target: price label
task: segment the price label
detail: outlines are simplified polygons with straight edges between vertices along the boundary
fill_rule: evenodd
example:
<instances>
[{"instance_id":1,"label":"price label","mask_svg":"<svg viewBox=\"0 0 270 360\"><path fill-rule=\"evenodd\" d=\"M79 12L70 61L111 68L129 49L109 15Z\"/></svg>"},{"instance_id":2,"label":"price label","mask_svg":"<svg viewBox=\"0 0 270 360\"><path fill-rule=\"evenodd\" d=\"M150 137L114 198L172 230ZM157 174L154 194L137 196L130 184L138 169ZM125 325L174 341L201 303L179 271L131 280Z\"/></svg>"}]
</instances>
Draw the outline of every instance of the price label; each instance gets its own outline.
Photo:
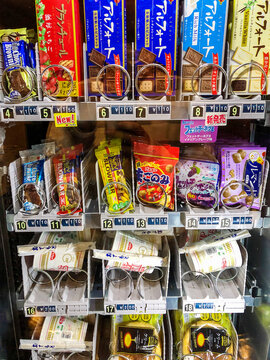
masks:
<instances>
[{"instance_id":1,"label":"price label","mask_svg":"<svg viewBox=\"0 0 270 360\"><path fill-rule=\"evenodd\" d=\"M240 115L240 106L234 105L235 106L231 106L230 109L229 113L230 117L239 117Z\"/></svg>"},{"instance_id":2,"label":"price label","mask_svg":"<svg viewBox=\"0 0 270 360\"><path fill-rule=\"evenodd\" d=\"M27 229L27 225L25 221L17 221L16 223L16 227L17 231L26 231Z\"/></svg>"},{"instance_id":3,"label":"price label","mask_svg":"<svg viewBox=\"0 0 270 360\"><path fill-rule=\"evenodd\" d=\"M193 109L192 114L194 119L195 118L202 118L203 116L203 112L204 108L201 106L194 106Z\"/></svg>"},{"instance_id":4,"label":"price label","mask_svg":"<svg viewBox=\"0 0 270 360\"><path fill-rule=\"evenodd\" d=\"M12 108L3 108L3 118L6 119L14 119L14 109Z\"/></svg>"},{"instance_id":5,"label":"price label","mask_svg":"<svg viewBox=\"0 0 270 360\"><path fill-rule=\"evenodd\" d=\"M106 308L106 313L111 314L111 313L115 313L115 306L111 305L107 305Z\"/></svg>"},{"instance_id":6,"label":"price label","mask_svg":"<svg viewBox=\"0 0 270 360\"><path fill-rule=\"evenodd\" d=\"M105 107L101 107L103 108L99 108L99 118L109 118L109 108Z\"/></svg>"},{"instance_id":7,"label":"price label","mask_svg":"<svg viewBox=\"0 0 270 360\"><path fill-rule=\"evenodd\" d=\"M51 114L51 109L46 107L45 108L41 108L40 111L40 115L42 119L51 119L52 115Z\"/></svg>"},{"instance_id":8,"label":"price label","mask_svg":"<svg viewBox=\"0 0 270 360\"><path fill-rule=\"evenodd\" d=\"M104 219L103 222L103 228L106 229L112 229L113 227L113 221L110 219Z\"/></svg>"},{"instance_id":9,"label":"price label","mask_svg":"<svg viewBox=\"0 0 270 360\"><path fill-rule=\"evenodd\" d=\"M51 230L60 230L61 226L60 221L58 220L54 220L50 221L50 226Z\"/></svg>"},{"instance_id":10,"label":"price label","mask_svg":"<svg viewBox=\"0 0 270 360\"><path fill-rule=\"evenodd\" d=\"M76 113L54 113L55 126L58 127L77 127L77 117Z\"/></svg>"},{"instance_id":11,"label":"price label","mask_svg":"<svg viewBox=\"0 0 270 360\"><path fill-rule=\"evenodd\" d=\"M136 226L138 229L145 228L146 228L146 223L145 219L138 219L136 222Z\"/></svg>"},{"instance_id":12,"label":"price label","mask_svg":"<svg viewBox=\"0 0 270 360\"><path fill-rule=\"evenodd\" d=\"M36 314L36 308L34 307L27 307L26 310L27 315L32 316Z\"/></svg>"},{"instance_id":13,"label":"price label","mask_svg":"<svg viewBox=\"0 0 270 360\"><path fill-rule=\"evenodd\" d=\"M136 110L136 118L145 118L146 116L146 108L144 107L137 107Z\"/></svg>"}]
</instances>

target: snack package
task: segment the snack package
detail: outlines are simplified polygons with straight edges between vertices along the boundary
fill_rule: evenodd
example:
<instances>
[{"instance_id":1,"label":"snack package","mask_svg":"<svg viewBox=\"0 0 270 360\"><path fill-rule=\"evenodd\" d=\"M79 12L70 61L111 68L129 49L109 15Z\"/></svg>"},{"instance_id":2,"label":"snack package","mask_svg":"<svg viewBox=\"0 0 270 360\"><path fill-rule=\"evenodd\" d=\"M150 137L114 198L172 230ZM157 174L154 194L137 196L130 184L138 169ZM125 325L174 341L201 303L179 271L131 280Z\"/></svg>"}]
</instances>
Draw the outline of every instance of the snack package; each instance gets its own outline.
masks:
<instances>
[{"instance_id":1,"label":"snack package","mask_svg":"<svg viewBox=\"0 0 270 360\"><path fill-rule=\"evenodd\" d=\"M119 251L130 254L146 255L151 256L158 256L158 250L157 246L153 243L145 239L135 235L131 233L117 231L113 242L112 251ZM147 267L141 265L139 266L135 264L127 262L123 263L120 263L116 261L109 261L106 268L117 267L130 271L142 272L149 268L151 264Z\"/></svg>"},{"instance_id":2,"label":"snack package","mask_svg":"<svg viewBox=\"0 0 270 360\"><path fill-rule=\"evenodd\" d=\"M236 204L240 204L248 206L252 203L251 208L259 210L261 208L262 200L263 178L265 166L266 151L267 149L263 147L223 147L221 150L221 162L222 166L221 171L221 189L231 183L231 185L225 189L222 194L222 199L224 203L229 206ZM253 198L250 189L239 184L233 182L240 181L245 183L251 187L253 191L254 199Z\"/></svg>"},{"instance_id":3,"label":"snack package","mask_svg":"<svg viewBox=\"0 0 270 360\"><path fill-rule=\"evenodd\" d=\"M214 314L182 314L179 310L180 314L176 322L175 321L176 326L182 325L180 332L180 338L178 358L181 359L182 356L187 355L191 355L189 359L193 359L192 355L198 355L202 360L211 360L219 355L218 359L225 360L229 358L235 359L237 355L237 336L228 314L212 313ZM233 355L229 357L225 354L230 354ZM193 360L197 359L195 356Z\"/></svg>"},{"instance_id":4,"label":"snack package","mask_svg":"<svg viewBox=\"0 0 270 360\"><path fill-rule=\"evenodd\" d=\"M183 143L212 143L216 142L218 127L216 126L209 126L205 125L205 121L203 120L181 120L180 137L180 142Z\"/></svg>"},{"instance_id":5,"label":"snack package","mask_svg":"<svg viewBox=\"0 0 270 360\"><path fill-rule=\"evenodd\" d=\"M209 161L199 161L180 159L176 165L176 188L177 196L181 202L186 203L187 199L189 204L205 208L212 208L217 201L218 195L215 191L215 189L218 190L219 182L220 165L217 163ZM214 184L211 186L208 189L208 184Z\"/></svg>"},{"instance_id":6,"label":"snack package","mask_svg":"<svg viewBox=\"0 0 270 360\"><path fill-rule=\"evenodd\" d=\"M87 59L89 82L89 96L100 96L97 83L97 76L99 72L105 65L114 64L119 65L127 69L126 31L126 0L111 1L107 0L85 0L84 2L87 48ZM125 82L127 78L120 68L114 67L110 67L102 73L99 79L99 85L102 92L109 96L116 96L121 97L126 88Z\"/></svg>"},{"instance_id":7,"label":"snack package","mask_svg":"<svg viewBox=\"0 0 270 360\"><path fill-rule=\"evenodd\" d=\"M185 0L184 5L184 16L182 30L183 35L182 52L182 95L193 95L192 86L192 76L198 67L205 63L214 64L223 66L227 26L227 16L229 0L224 0L215 2L207 0L201 0L195 1L189 0ZM201 95L215 95L220 94L222 87L221 81L222 77L220 71L210 66L196 72L193 84L194 90Z\"/></svg>"},{"instance_id":8,"label":"snack package","mask_svg":"<svg viewBox=\"0 0 270 360\"><path fill-rule=\"evenodd\" d=\"M179 158L179 148L168 145L151 145L134 141L133 148L135 163L137 187L138 188L137 195L139 201L146 205L163 206L168 209L174 210L174 178L175 166Z\"/></svg>"},{"instance_id":9,"label":"snack package","mask_svg":"<svg viewBox=\"0 0 270 360\"><path fill-rule=\"evenodd\" d=\"M23 210L29 213L39 211L43 209L45 205L44 186L44 169L45 155L38 150L32 150L28 150L20 151L21 162L23 170L23 186L21 199L23 203Z\"/></svg>"},{"instance_id":10,"label":"snack package","mask_svg":"<svg viewBox=\"0 0 270 360\"><path fill-rule=\"evenodd\" d=\"M62 316L54 316L50 317L45 317L44 323L43 323L39 341L44 342L50 341L58 344L54 347L63 348L75 346L77 348L81 348L85 346L85 340L88 324L87 322L82 321L75 318L69 318Z\"/></svg>"},{"instance_id":11,"label":"snack package","mask_svg":"<svg viewBox=\"0 0 270 360\"><path fill-rule=\"evenodd\" d=\"M0 29L0 41L1 43L6 42L15 42L17 41L24 40L26 43L28 39L27 34L27 29L25 28L19 28L15 29Z\"/></svg>"},{"instance_id":12,"label":"snack package","mask_svg":"<svg viewBox=\"0 0 270 360\"><path fill-rule=\"evenodd\" d=\"M266 84L265 91L260 92L264 86L264 77L258 67L254 66L243 66L240 70L235 70L241 65L247 63L254 62L260 65L268 77L267 79L269 83L269 53L270 49L268 29L268 24L270 20L270 14L268 10L268 2L264 0L249 1L243 0L233 0L232 12L231 16L232 20L231 24L230 41L229 65L228 73L231 74L235 71L232 81L232 89L237 95L242 95L270 94L269 84ZM251 112L251 107L246 106L244 112Z\"/></svg>"},{"instance_id":13,"label":"snack package","mask_svg":"<svg viewBox=\"0 0 270 360\"><path fill-rule=\"evenodd\" d=\"M204 273L207 274L213 272L217 272L229 267L240 267L242 264L242 257L240 249L238 244L236 240L217 245L213 244L213 246L209 245L206 249L202 250L198 249L185 254L187 262L191 271Z\"/></svg>"},{"instance_id":14,"label":"snack package","mask_svg":"<svg viewBox=\"0 0 270 360\"><path fill-rule=\"evenodd\" d=\"M81 206L81 197L79 188L80 170L80 159L82 152L82 144L66 149L62 149L61 153L53 157L53 161L57 187L59 205L59 209L58 214L64 215L65 214L71 214L82 211Z\"/></svg>"},{"instance_id":15,"label":"snack package","mask_svg":"<svg viewBox=\"0 0 270 360\"><path fill-rule=\"evenodd\" d=\"M31 148L34 150L40 150L46 157L47 158L52 156L55 155L56 150L55 143L56 142L44 142L46 143L32 145Z\"/></svg>"},{"instance_id":16,"label":"snack package","mask_svg":"<svg viewBox=\"0 0 270 360\"><path fill-rule=\"evenodd\" d=\"M150 315L135 314L133 315L112 315L111 338L110 348L112 355L122 355L131 360L139 360L146 356L151 354L151 360L160 360L160 358L164 358L163 353L163 339L162 326L163 316L154 314Z\"/></svg>"},{"instance_id":17,"label":"snack package","mask_svg":"<svg viewBox=\"0 0 270 360\"><path fill-rule=\"evenodd\" d=\"M29 46L26 27L19 29L8 29L0 30L0 39L3 54L4 66L6 68L14 65L14 67L7 72L6 79L6 84L5 88L9 91L7 95L11 98L17 98L26 97L29 93L29 97L37 95L36 94L35 74L30 55ZM25 70L17 68L15 65L24 66ZM30 91L32 86L32 93Z\"/></svg>"},{"instance_id":18,"label":"snack package","mask_svg":"<svg viewBox=\"0 0 270 360\"><path fill-rule=\"evenodd\" d=\"M106 194L108 205L108 212L115 214L133 210L132 200L127 190L127 185L125 176L124 171L122 167L121 160L121 139L115 139L111 141L101 142L99 147L95 150L95 154L98 160L99 167L103 182L104 187L110 183L114 182L118 182L118 184L112 184L111 186L107 187L105 192ZM121 186L122 183L125 186Z\"/></svg>"},{"instance_id":19,"label":"snack package","mask_svg":"<svg viewBox=\"0 0 270 360\"><path fill-rule=\"evenodd\" d=\"M178 50L177 46L178 38L178 28L179 4L178 0L173 1L167 0L143 0L136 0L135 5L135 20L136 24L135 31L135 76L142 67L148 64L158 64L162 66L150 66L139 74L138 83L139 91L146 96L152 96L175 95L176 91L177 60ZM162 70L162 68L166 69L170 77Z\"/></svg>"},{"instance_id":20,"label":"snack package","mask_svg":"<svg viewBox=\"0 0 270 360\"><path fill-rule=\"evenodd\" d=\"M49 65L61 65L68 69L73 79L73 89L70 96L81 96L83 88L82 49L82 37L79 4L79 0L35 0L36 6L36 14L38 34L39 53L39 57L41 72ZM71 84L70 75L65 71L59 68L53 68L45 72L42 80L46 81L45 88L51 96L59 96L64 97L69 93Z\"/></svg>"}]
</instances>

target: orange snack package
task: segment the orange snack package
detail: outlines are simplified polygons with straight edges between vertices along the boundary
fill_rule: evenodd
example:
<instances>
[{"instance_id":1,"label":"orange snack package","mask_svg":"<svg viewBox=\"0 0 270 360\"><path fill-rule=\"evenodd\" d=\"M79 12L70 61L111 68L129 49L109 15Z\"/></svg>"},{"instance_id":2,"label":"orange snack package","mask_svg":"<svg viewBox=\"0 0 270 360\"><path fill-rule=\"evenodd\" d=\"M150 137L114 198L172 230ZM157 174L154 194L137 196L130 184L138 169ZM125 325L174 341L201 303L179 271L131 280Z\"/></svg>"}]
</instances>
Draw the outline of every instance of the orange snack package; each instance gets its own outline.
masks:
<instances>
[{"instance_id":1,"label":"orange snack package","mask_svg":"<svg viewBox=\"0 0 270 360\"><path fill-rule=\"evenodd\" d=\"M133 146L137 183L137 197L139 201L145 205L163 206L168 209L174 210L174 195L173 191L174 185L174 176L175 166L179 158L179 148L168 145L151 145L139 142L134 142Z\"/></svg>"}]
</instances>

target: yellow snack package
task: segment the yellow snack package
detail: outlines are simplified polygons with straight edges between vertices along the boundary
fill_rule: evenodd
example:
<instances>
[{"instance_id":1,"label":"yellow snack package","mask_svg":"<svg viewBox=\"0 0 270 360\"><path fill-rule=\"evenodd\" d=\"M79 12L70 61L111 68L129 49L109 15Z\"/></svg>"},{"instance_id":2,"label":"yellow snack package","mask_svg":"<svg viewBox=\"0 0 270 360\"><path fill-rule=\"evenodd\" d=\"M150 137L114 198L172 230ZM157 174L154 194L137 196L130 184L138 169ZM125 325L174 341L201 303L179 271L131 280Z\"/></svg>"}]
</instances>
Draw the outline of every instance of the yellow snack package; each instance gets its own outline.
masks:
<instances>
[{"instance_id":1,"label":"yellow snack package","mask_svg":"<svg viewBox=\"0 0 270 360\"><path fill-rule=\"evenodd\" d=\"M123 168L122 167L120 153L121 155L121 146L120 139L116 139L110 142L102 142L99 147L95 150L95 154L98 160L100 172L102 177L103 183L106 188L105 192L106 194L108 205L108 212L116 214L123 213L134 209L132 203L131 193L128 190ZM106 186L111 183L113 183L109 186Z\"/></svg>"}]
</instances>

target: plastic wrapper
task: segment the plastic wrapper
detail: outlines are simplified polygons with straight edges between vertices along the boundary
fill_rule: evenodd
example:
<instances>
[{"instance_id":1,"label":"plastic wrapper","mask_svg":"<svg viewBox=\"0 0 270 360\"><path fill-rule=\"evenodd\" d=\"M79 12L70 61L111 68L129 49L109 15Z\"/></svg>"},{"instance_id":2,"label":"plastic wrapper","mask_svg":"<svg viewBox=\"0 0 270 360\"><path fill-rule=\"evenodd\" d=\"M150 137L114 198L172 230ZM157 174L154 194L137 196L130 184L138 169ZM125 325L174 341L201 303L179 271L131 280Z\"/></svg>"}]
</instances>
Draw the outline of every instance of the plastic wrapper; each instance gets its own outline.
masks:
<instances>
[{"instance_id":1,"label":"plastic wrapper","mask_svg":"<svg viewBox=\"0 0 270 360\"><path fill-rule=\"evenodd\" d=\"M53 161L56 180L57 186L58 198L59 210L58 214L63 215L67 214L71 214L81 211L81 200L79 188L80 170L79 166L80 164L80 159L82 151L82 145L78 145L67 149L63 149L60 154L53 157Z\"/></svg>"},{"instance_id":2,"label":"plastic wrapper","mask_svg":"<svg viewBox=\"0 0 270 360\"><path fill-rule=\"evenodd\" d=\"M186 258L191 271L206 273L216 272L225 269L229 267L240 267L242 264L242 257L240 249L237 241L231 241L226 243L218 245L213 244L213 246L208 248L204 250L199 249L189 253L186 253Z\"/></svg>"},{"instance_id":3,"label":"plastic wrapper","mask_svg":"<svg viewBox=\"0 0 270 360\"><path fill-rule=\"evenodd\" d=\"M36 150L27 150L19 152L20 154L23 170L23 180L22 193L21 200L23 204L23 211L31 213L31 212L40 211L44 206L45 199L44 194L44 165L45 157L40 151Z\"/></svg>"},{"instance_id":4,"label":"plastic wrapper","mask_svg":"<svg viewBox=\"0 0 270 360\"><path fill-rule=\"evenodd\" d=\"M221 174L221 188L227 186L221 194L221 199L226 206L246 206L258 210L261 208L262 199L263 177L265 168L266 148L264 147L254 147L245 146L241 147L225 147L221 149L221 161L222 165Z\"/></svg>"},{"instance_id":5,"label":"plastic wrapper","mask_svg":"<svg viewBox=\"0 0 270 360\"><path fill-rule=\"evenodd\" d=\"M134 142L133 147L135 163L137 184L137 197L139 201L145 205L161 206L174 211L174 178L175 166L179 158L179 148L168 145L150 145L138 142Z\"/></svg>"},{"instance_id":6,"label":"plastic wrapper","mask_svg":"<svg viewBox=\"0 0 270 360\"><path fill-rule=\"evenodd\" d=\"M44 322L42 328L40 336L40 340L45 342L50 341L54 343L58 343L56 347L65 348L68 342L70 348L71 346L79 347L84 347L84 342L86 335L88 323L74 318L69 318L62 316L53 316L51 317L46 317Z\"/></svg>"},{"instance_id":7,"label":"plastic wrapper","mask_svg":"<svg viewBox=\"0 0 270 360\"><path fill-rule=\"evenodd\" d=\"M209 161L202 161L187 159L180 159L176 166L176 186L177 196L181 202L185 203L188 201L189 204L199 207L206 208L210 208L217 204L218 193L217 192L219 184L219 178L220 166L218 163Z\"/></svg>"},{"instance_id":8,"label":"plastic wrapper","mask_svg":"<svg viewBox=\"0 0 270 360\"><path fill-rule=\"evenodd\" d=\"M0 35L2 46L4 63L4 67L7 68L14 65L14 68L9 69L6 75L6 92L8 89L8 97L18 99L22 97L26 97L29 93L29 97L36 95L35 84L34 85L35 78L35 74L33 70L35 66L35 61L34 45L29 46L27 32L26 28L19 29L11 29L1 30ZM21 66L27 70L20 68L16 68L16 65ZM31 53L30 48L32 48L32 62L31 59ZM33 62L34 66L32 66ZM30 92L32 88L32 92Z\"/></svg>"},{"instance_id":9,"label":"plastic wrapper","mask_svg":"<svg viewBox=\"0 0 270 360\"><path fill-rule=\"evenodd\" d=\"M180 331L178 330L178 337L180 334L180 339L176 338L178 351L178 358L187 360L213 360L218 356L218 360L234 360L237 353L237 343L235 331L228 314L212 313L214 314L183 314L178 310L174 316L175 322L175 326L180 327Z\"/></svg>"},{"instance_id":10,"label":"plastic wrapper","mask_svg":"<svg viewBox=\"0 0 270 360\"><path fill-rule=\"evenodd\" d=\"M112 316L111 339L110 348L115 360L121 360L120 354L131 360L139 360L143 358L146 360L161 360L163 352L162 346L163 342L162 326L163 315L137 315L122 315Z\"/></svg>"},{"instance_id":11,"label":"plastic wrapper","mask_svg":"<svg viewBox=\"0 0 270 360\"><path fill-rule=\"evenodd\" d=\"M247 336L243 335L239 335L238 349L238 353L237 360L258 360L257 356L256 355L255 350L250 339Z\"/></svg>"},{"instance_id":12,"label":"plastic wrapper","mask_svg":"<svg viewBox=\"0 0 270 360\"><path fill-rule=\"evenodd\" d=\"M143 255L154 256L158 256L158 250L157 246L153 243L145 240L145 238L141 238L131 233L121 232L116 232L116 234L113 242L112 251L121 251L125 253ZM106 268L115 267L119 267L126 270L131 271L144 272L148 267L143 266L139 266L128 261L123 263L120 263L116 261L109 261Z\"/></svg>"},{"instance_id":13,"label":"plastic wrapper","mask_svg":"<svg viewBox=\"0 0 270 360\"><path fill-rule=\"evenodd\" d=\"M110 141L102 141L99 146L95 151L95 154L98 160L99 167L103 182L104 187L106 187L105 191L108 205L108 211L111 213L120 213L133 210L134 209L132 204L131 193L128 189L123 167L121 161L121 139L114 139ZM109 186L107 185L113 183Z\"/></svg>"}]
</instances>

